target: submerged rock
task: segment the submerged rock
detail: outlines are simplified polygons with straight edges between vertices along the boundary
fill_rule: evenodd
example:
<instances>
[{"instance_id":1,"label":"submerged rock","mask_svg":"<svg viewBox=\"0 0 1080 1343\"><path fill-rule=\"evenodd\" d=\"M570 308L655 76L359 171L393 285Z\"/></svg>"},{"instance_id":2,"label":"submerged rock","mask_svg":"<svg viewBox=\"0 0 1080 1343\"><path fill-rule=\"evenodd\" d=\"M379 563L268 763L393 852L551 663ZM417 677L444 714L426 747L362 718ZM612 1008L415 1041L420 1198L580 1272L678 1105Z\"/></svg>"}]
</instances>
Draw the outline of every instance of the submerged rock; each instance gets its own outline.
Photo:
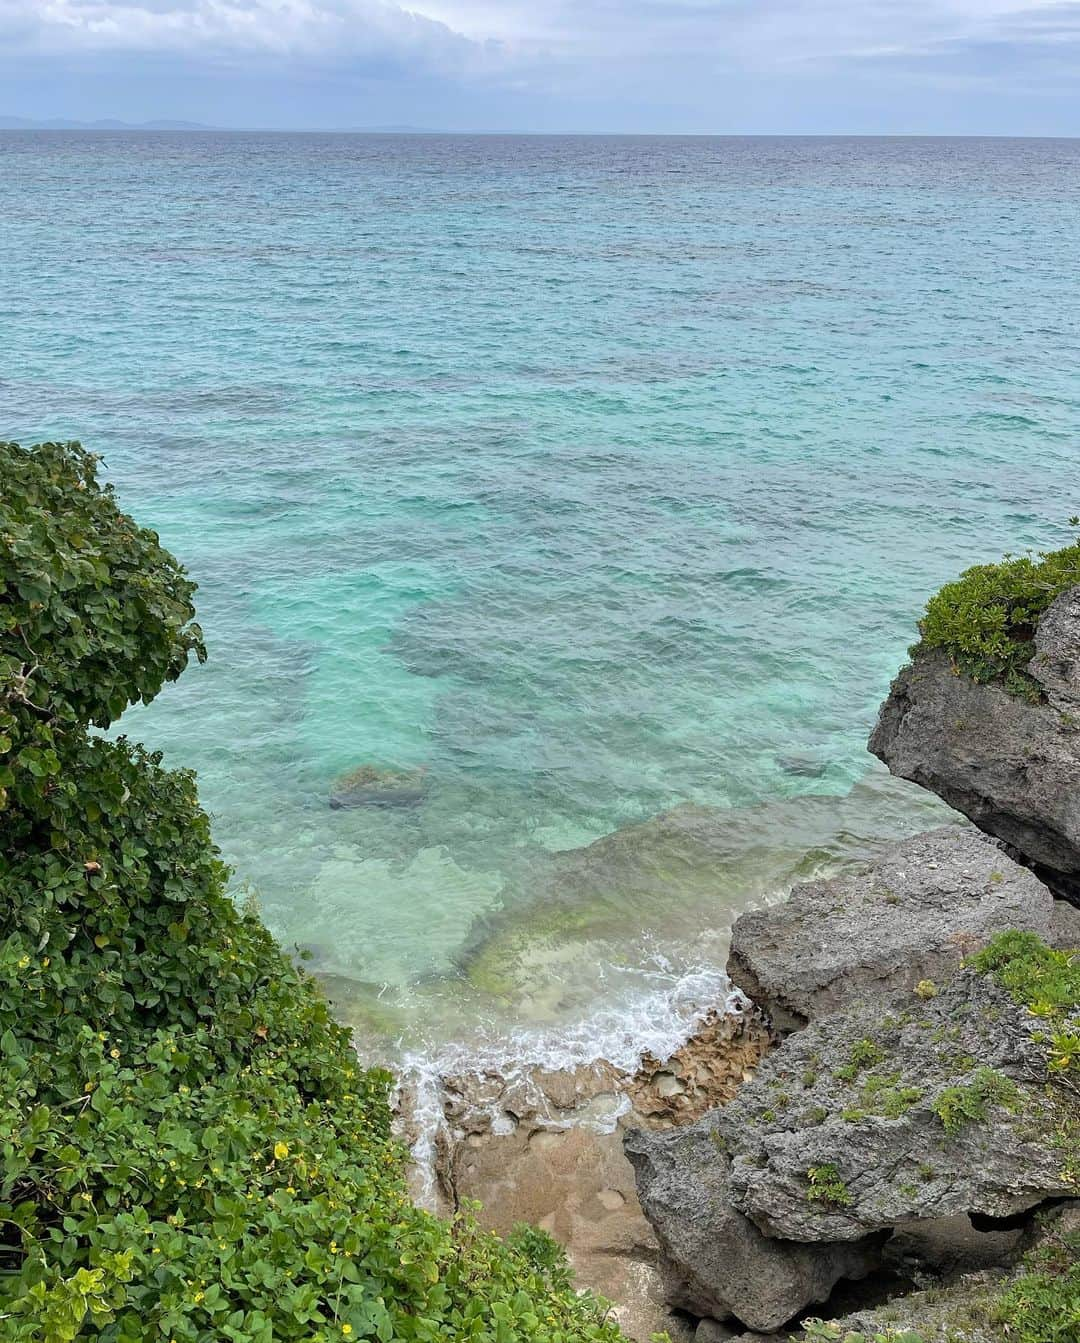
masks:
<instances>
[{"instance_id":1,"label":"submerged rock","mask_svg":"<svg viewBox=\"0 0 1080 1343\"><path fill-rule=\"evenodd\" d=\"M812 755L789 754L776 756L776 764L782 772L795 777L818 778L825 774L828 768L828 761Z\"/></svg>"},{"instance_id":2,"label":"submerged rock","mask_svg":"<svg viewBox=\"0 0 1080 1343\"><path fill-rule=\"evenodd\" d=\"M834 878L796 886L786 902L740 916L733 928L728 973L733 982L768 1013L776 1028L788 1030L859 999L887 997L925 981L940 982L956 973L964 957L981 948L995 932L1011 928L1029 930L1048 940L1058 935L1053 896L1031 871L1018 865L974 829L956 825L924 833L889 848L875 863Z\"/></svg>"},{"instance_id":3,"label":"submerged rock","mask_svg":"<svg viewBox=\"0 0 1080 1343\"><path fill-rule=\"evenodd\" d=\"M868 745L898 775L930 789L988 833L1006 841L1058 893L1080 903L1080 661L1080 587L1059 596L1042 616L1034 636L1036 652L1027 669L1045 693L1042 702L1023 698L996 684L980 684L958 670L944 652L920 650L894 681Z\"/></svg>"},{"instance_id":4,"label":"submerged rock","mask_svg":"<svg viewBox=\"0 0 1080 1343\"><path fill-rule=\"evenodd\" d=\"M336 780L330 793L329 804L332 809L363 807L406 807L418 805L424 797L427 772L425 766L407 770L395 770L368 764L361 766Z\"/></svg>"},{"instance_id":5,"label":"submerged rock","mask_svg":"<svg viewBox=\"0 0 1080 1343\"><path fill-rule=\"evenodd\" d=\"M952 819L941 803L876 767L845 796L807 795L739 808L720 808L687 803L606 835L584 847L531 857L525 886L506 890L502 907L479 918L457 959L464 974L480 989L517 999L549 996L556 978L564 984L582 978L591 986L597 962L624 955L629 930L661 933L666 946L696 945L706 929L720 942L737 913L774 892L850 862L870 859L899 834Z\"/></svg>"}]
</instances>

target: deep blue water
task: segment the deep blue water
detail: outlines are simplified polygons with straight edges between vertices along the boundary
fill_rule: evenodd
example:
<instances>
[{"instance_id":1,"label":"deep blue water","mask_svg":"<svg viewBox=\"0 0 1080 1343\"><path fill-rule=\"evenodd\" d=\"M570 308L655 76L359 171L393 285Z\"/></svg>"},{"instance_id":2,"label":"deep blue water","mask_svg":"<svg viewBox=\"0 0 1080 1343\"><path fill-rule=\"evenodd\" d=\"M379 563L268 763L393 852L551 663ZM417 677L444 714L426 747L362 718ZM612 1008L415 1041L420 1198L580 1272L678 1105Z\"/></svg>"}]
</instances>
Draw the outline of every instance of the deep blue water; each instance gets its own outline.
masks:
<instances>
[{"instance_id":1,"label":"deep blue water","mask_svg":"<svg viewBox=\"0 0 1080 1343\"><path fill-rule=\"evenodd\" d=\"M181 556L197 580L212 658L124 726L198 771L220 844L282 938L305 945L351 1014L414 1035L484 1020L576 1020L613 996L721 960L729 912L934 814L915 794L871 772L864 739L929 591L962 566L1011 550L1060 544L1080 503L1080 141L1 133L0 434L24 440L76 436L103 453L125 504ZM329 810L334 777L363 763L426 769L422 802L409 808ZM693 825L648 820L688 802ZM559 855L619 831L597 851Z\"/></svg>"}]
</instances>

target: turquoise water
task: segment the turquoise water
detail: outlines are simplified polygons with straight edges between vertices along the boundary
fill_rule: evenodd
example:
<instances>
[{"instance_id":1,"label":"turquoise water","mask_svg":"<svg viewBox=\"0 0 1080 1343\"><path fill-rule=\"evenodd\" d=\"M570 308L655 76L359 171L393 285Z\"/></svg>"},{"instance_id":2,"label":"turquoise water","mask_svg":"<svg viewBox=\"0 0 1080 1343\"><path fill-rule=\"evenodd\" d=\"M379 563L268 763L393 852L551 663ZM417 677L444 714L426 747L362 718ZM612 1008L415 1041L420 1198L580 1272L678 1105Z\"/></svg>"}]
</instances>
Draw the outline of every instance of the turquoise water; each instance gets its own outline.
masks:
<instances>
[{"instance_id":1,"label":"turquoise water","mask_svg":"<svg viewBox=\"0 0 1080 1343\"><path fill-rule=\"evenodd\" d=\"M871 768L864 740L928 592L963 565L1015 548L1060 544L1080 503L1080 141L783 140L1 133L0 166L7 204L0 230L0 435L23 439L76 436L103 453L126 505L159 533L196 576L211 658L123 726L198 772L220 845L282 939L308 947L345 1013L406 1040L526 1021L579 1022L600 1006L723 959L723 930L735 910L939 813ZM330 810L333 779L364 763L426 770L423 799L411 808Z\"/></svg>"}]
</instances>

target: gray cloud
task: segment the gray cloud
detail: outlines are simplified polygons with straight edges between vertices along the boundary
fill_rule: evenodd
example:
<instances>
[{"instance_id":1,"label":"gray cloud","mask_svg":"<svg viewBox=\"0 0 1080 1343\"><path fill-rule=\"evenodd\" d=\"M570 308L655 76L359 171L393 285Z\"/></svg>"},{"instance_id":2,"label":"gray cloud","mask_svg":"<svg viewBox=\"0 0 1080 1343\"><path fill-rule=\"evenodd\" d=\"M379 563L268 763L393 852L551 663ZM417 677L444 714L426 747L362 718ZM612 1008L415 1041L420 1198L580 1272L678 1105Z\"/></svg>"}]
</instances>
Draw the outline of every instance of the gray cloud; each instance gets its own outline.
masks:
<instances>
[{"instance_id":1,"label":"gray cloud","mask_svg":"<svg viewBox=\"0 0 1080 1343\"><path fill-rule=\"evenodd\" d=\"M337 71L335 78L397 77L414 89L426 81L438 83L442 107L456 87L466 106L535 105L655 109L691 128L716 125L715 110L796 109L813 101L842 115L848 93L868 107L899 97L916 106L916 89L982 85L988 99L1002 78L1040 98L1048 67L1064 90L1071 72L1080 72L1080 0L719 0L366 0L0 0L0 65L13 69L27 52L40 67L75 61L82 73L172 61L188 70L228 66L254 81L270 70L305 80L315 71Z\"/></svg>"}]
</instances>

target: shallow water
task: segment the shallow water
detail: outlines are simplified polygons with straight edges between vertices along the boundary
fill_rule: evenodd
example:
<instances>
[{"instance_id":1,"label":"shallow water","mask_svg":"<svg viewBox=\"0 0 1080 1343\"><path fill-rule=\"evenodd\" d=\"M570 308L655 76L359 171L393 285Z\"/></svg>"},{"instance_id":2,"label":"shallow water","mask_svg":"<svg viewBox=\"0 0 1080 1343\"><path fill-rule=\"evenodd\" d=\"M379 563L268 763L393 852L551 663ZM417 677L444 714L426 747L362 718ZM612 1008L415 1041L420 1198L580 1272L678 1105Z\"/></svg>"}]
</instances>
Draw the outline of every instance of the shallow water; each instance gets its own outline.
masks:
<instances>
[{"instance_id":1,"label":"shallow water","mask_svg":"<svg viewBox=\"0 0 1080 1343\"><path fill-rule=\"evenodd\" d=\"M123 726L198 772L220 845L281 939L308 947L343 1011L375 1041L461 1039L548 1024L570 1037L668 986L709 982L736 910L941 815L926 799L871 772L864 740L928 592L962 566L1012 549L1059 544L1080 501L1076 467L1080 418L1080 141L779 140L0 133L0 169L9 205L0 233L0 434L25 440L76 435L103 453L125 503L181 556L201 585L200 610L213 657ZM414 806L330 810L334 778L362 764L427 771Z\"/></svg>"}]
</instances>

